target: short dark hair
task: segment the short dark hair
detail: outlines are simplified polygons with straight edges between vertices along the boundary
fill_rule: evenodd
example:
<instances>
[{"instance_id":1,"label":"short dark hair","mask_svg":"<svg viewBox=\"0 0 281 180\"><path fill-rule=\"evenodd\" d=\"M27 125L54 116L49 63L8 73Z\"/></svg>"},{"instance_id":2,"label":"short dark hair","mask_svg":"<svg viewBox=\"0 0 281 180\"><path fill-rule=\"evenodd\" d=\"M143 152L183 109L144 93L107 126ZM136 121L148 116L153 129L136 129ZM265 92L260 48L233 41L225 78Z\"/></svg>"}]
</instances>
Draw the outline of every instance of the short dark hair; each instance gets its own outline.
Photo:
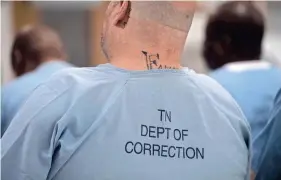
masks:
<instances>
[{"instance_id":1,"label":"short dark hair","mask_svg":"<svg viewBox=\"0 0 281 180\"><path fill-rule=\"evenodd\" d=\"M32 26L26 26L21 29L16 35L11 51L11 59L12 67L16 75L19 76L23 74L27 71L35 69L39 65L47 59L50 58L54 59L61 60L65 58L65 54L62 42L58 34L52 29L46 26L42 25L36 25Z\"/></svg>"},{"instance_id":2,"label":"short dark hair","mask_svg":"<svg viewBox=\"0 0 281 180\"><path fill-rule=\"evenodd\" d=\"M211 69L217 69L225 64L230 62L250 60L256 60L260 58L262 49L262 41L264 33L265 28L263 15L255 5L251 2L244 2L235 1L222 4L217 10L215 14L211 15L208 20L207 25L205 32L205 39L203 51L203 55L207 63Z\"/></svg>"}]
</instances>

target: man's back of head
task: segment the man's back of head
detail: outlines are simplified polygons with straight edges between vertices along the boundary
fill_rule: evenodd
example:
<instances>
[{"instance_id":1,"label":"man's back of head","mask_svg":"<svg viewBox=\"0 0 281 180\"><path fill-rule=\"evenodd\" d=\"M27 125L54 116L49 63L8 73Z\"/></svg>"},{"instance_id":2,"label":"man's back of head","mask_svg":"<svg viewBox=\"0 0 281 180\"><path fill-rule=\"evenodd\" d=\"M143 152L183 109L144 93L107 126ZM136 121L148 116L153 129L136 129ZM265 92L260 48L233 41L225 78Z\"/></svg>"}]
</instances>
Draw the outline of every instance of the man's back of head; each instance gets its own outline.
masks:
<instances>
[{"instance_id":1,"label":"man's back of head","mask_svg":"<svg viewBox=\"0 0 281 180\"><path fill-rule=\"evenodd\" d=\"M57 33L50 28L42 25L36 25L34 26L27 26L22 28L17 34L14 41L11 52L11 61L13 70L17 77L16 79L3 86L1 90L2 101L1 126L1 136L2 136L12 121L13 118L23 103L38 85L45 81L55 73L65 68L73 66L64 61L65 55L62 43Z\"/></svg>"},{"instance_id":2,"label":"man's back of head","mask_svg":"<svg viewBox=\"0 0 281 180\"><path fill-rule=\"evenodd\" d=\"M264 19L262 14L253 2L247 2L234 1L222 4L213 15L211 15L207 23L203 54L205 59L207 63L211 69L216 69L220 67L229 62L242 61L259 60L261 54L262 46L262 42L264 31Z\"/></svg>"},{"instance_id":3,"label":"man's back of head","mask_svg":"<svg viewBox=\"0 0 281 180\"><path fill-rule=\"evenodd\" d=\"M130 69L152 69L164 67L179 68L180 66L180 58L189 29L191 25L195 8L195 2L158 2L118 1L114 1L110 3L106 12L106 19L104 25L102 39L102 47L105 54L110 62L115 65ZM153 58L154 63L147 62L146 60Z\"/></svg>"},{"instance_id":4,"label":"man's back of head","mask_svg":"<svg viewBox=\"0 0 281 180\"><path fill-rule=\"evenodd\" d=\"M265 27L263 15L256 6L254 2L240 2L235 1L228 2L220 6L215 13L209 19L206 30L206 37L204 45L204 56L207 63L212 70L209 75L219 83L233 96L245 115L251 127L251 136L253 140L262 132L264 127L268 124L269 117L275 95L280 88L281 82L281 71L267 62L260 59L262 48L262 41ZM252 165L256 166L259 159L257 156L252 159ZM254 147L253 152L257 152L258 148Z\"/></svg>"},{"instance_id":5,"label":"man's back of head","mask_svg":"<svg viewBox=\"0 0 281 180\"><path fill-rule=\"evenodd\" d=\"M42 25L35 25L33 26L26 26L21 29L17 34L13 44L11 53L12 67L16 75L20 76L27 72L32 71L42 63L49 61L58 60L65 60L65 54L64 50L63 45L59 36L56 32L49 27Z\"/></svg>"}]
</instances>

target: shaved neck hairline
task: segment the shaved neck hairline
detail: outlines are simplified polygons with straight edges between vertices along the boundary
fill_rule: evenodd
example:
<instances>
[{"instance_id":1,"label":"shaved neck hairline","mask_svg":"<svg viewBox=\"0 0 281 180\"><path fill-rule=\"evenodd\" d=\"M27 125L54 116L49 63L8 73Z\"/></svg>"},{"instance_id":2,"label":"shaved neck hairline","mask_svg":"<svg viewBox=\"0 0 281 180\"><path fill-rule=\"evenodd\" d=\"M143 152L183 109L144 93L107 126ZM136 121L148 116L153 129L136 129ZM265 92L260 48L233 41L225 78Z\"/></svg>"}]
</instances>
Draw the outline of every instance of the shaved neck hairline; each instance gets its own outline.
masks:
<instances>
[{"instance_id":1,"label":"shaved neck hairline","mask_svg":"<svg viewBox=\"0 0 281 180\"><path fill-rule=\"evenodd\" d=\"M188 32L190 28L194 13L195 12L185 12L185 13L177 9L167 2L132 2L132 9L130 15L130 17L132 17L136 19L147 21L153 21L159 24L170 27L170 28L174 29L188 33Z\"/></svg>"}]
</instances>

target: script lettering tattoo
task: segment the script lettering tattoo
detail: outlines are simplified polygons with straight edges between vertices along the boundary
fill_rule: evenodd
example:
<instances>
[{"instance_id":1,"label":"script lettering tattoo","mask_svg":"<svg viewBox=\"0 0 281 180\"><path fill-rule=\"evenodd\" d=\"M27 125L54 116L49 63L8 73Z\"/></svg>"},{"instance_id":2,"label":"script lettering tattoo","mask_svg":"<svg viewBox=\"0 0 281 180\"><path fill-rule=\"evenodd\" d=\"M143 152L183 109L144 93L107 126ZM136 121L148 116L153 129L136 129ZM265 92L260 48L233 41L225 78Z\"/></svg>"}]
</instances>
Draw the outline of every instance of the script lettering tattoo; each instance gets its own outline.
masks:
<instances>
[{"instance_id":1,"label":"script lettering tattoo","mask_svg":"<svg viewBox=\"0 0 281 180\"><path fill-rule=\"evenodd\" d=\"M151 54L145 51L142 51L142 52L145 57L146 65L148 70L155 69L178 69L175 67L164 65L159 63L160 57L161 56L157 53L155 54Z\"/></svg>"},{"instance_id":2,"label":"script lettering tattoo","mask_svg":"<svg viewBox=\"0 0 281 180\"><path fill-rule=\"evenodd\" d=\"M159 56L158 52L157 54L150 54L145 51L142 51L142 52L145 56L145 58L148 71L149 70L153 69L158 66L157 61L159 61ZM156 67L153 67L154 66Z\"/></svg>"},{"instance_id":3,"label":"script lettering tattoo","mask_svg":"<svg viewBox=\"0 0 281 180\"><path fill-rule=\"evenodd\" d=\"M158 69L178 69L175 67L169 66L160 64L158 67Z\"/></svg>"}]
</instances>

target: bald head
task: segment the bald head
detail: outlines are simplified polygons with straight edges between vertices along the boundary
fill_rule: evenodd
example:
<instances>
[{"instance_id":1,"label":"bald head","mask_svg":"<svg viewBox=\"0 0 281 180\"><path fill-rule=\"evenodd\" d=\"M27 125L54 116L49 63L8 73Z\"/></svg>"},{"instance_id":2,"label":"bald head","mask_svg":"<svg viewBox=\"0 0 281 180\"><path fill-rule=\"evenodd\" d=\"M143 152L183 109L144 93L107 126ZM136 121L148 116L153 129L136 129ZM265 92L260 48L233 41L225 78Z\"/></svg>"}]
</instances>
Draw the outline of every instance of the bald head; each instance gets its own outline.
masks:
<instances>
[{"instance_id":1,"label":"bald head","mask_svg":"<svg viewBox=\"0 0 281 180\"><path fill-rule=\"evenodd\" d=\"M114 1L109 4L106 14L106 18L103 31L102 44L105 54L109 57L114 54L115 49L117 49L119 53L122 46L133 46L136 48L145 48L158 46L158 48L167 48L167 46L172 46L175 48L183 48L186 37L192 22L195 6L195 2L177 2L145 1L141 2L137 1Z\"/></svg>"},{"instance_id":2,"label":"bald head","mask_svg":"<svg viewBox=\"0 0 281 180\"><path fill-rule=\"evenodd\" d=\"M34 26L26 26L21 29L17 34L14 41L11 53L12 66L14 71L17 76L19 76L25 73L33 70L42 63L46 61L53 60L64 60L65 56L63 45L59 36L55 31L50 28L46 26L40 25Z\"/></svg>"},{"instance_id":3,"label":"bald head","mask_svg":"<svg viewBox=\"0 0 281 180\"><path fill-rule=\"evenodd\" d=\"M164 26L168 26L171 28L182 31L187 32L188 32L191 24L194 12L194 3L192 2L182 2L184 3L176 2L169 2L165 1L163 2L159 1L153 2L148 1L146 2L141 2L137 1L132 3L132 9L134 9L135 10L131 12L131 17L133 17L137 18L141 20L150 21L161 24Z\"/></svg>"}]
</instances>

